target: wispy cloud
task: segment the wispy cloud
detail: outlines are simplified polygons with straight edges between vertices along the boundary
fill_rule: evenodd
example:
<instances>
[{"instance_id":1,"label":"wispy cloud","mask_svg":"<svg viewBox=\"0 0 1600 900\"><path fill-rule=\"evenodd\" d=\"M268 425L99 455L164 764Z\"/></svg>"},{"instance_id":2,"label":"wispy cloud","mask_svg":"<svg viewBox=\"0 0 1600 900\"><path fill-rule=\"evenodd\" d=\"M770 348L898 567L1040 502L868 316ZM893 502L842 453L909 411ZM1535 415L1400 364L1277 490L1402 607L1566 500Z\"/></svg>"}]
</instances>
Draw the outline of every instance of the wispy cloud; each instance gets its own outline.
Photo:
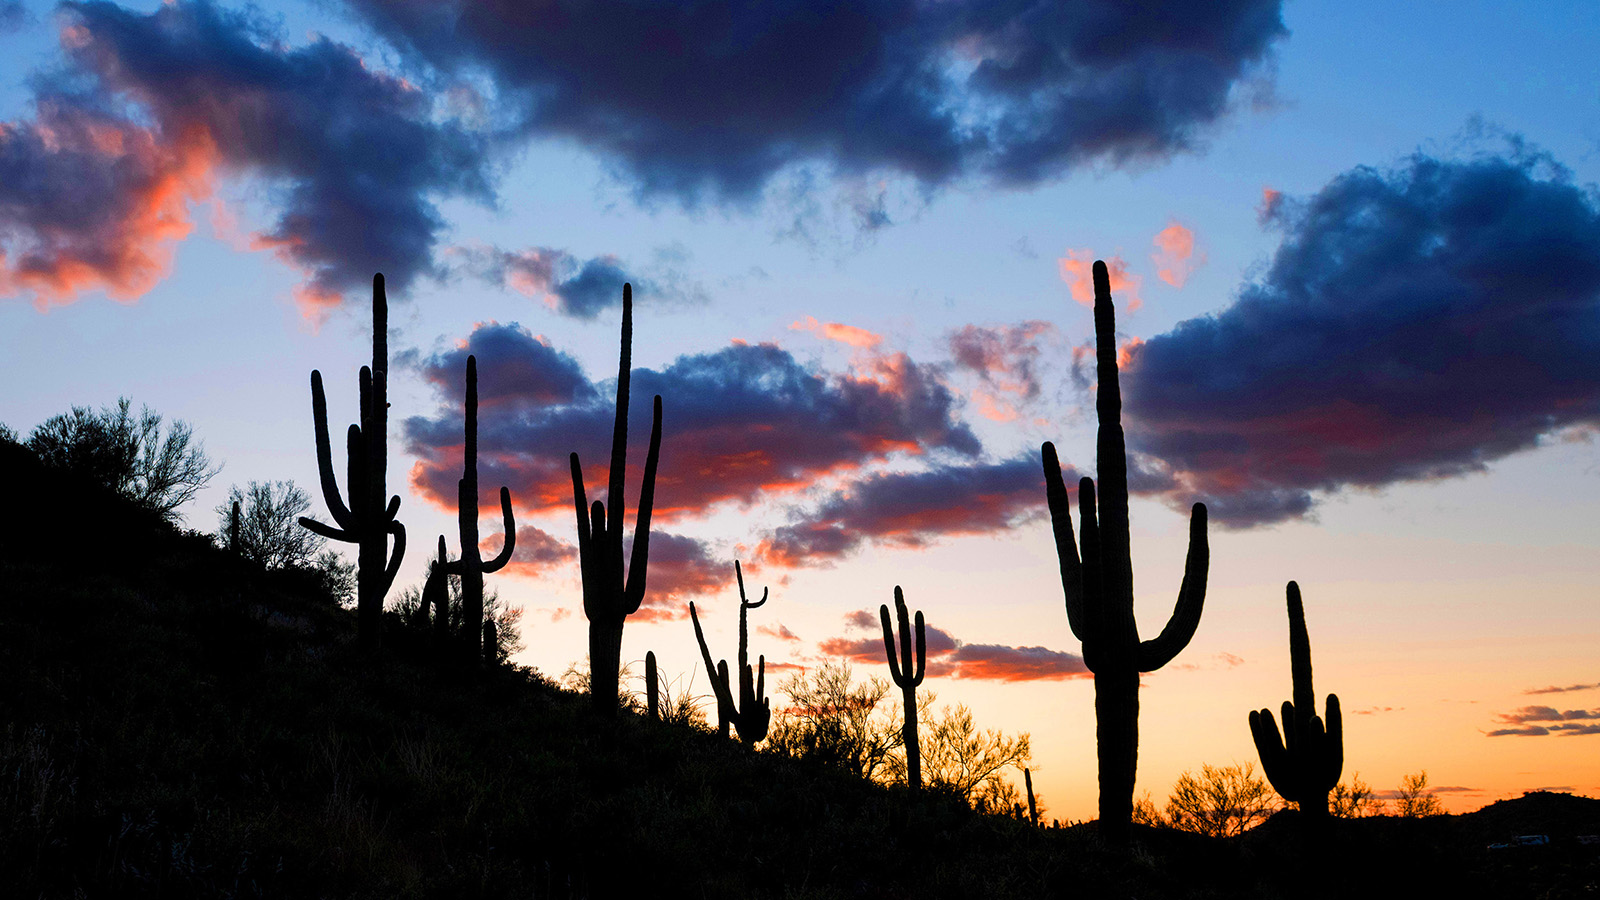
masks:
<instances>
[{"instance_id":1,"label":"wispy cloud","mask_svg":"<svg viewBox=\"0 0 1600 900\"><path fill-rule=\"evenodd\" d=\"M967 643L932 625L924 625L926 669L928 676L1009 682L1066 679L1086 677L1090 674L1079 656L1038 646L1018 646ZM874 665L883 664L886 657L878 614L863 609L846 616L846 623L853 630L874 631L875 636L829 638L819 643L819 649L823 654Z\"/></svg>"}]
</instances>

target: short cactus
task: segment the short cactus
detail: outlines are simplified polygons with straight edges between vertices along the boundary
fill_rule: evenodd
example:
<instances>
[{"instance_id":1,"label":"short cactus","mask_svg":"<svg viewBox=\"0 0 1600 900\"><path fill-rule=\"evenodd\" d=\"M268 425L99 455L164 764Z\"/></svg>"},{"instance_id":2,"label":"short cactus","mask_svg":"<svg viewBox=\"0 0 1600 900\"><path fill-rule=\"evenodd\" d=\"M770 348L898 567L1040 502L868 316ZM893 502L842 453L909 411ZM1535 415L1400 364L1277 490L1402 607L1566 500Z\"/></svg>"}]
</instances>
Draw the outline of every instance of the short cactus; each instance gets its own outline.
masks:
<instances>
[{"instance_id":1,"label":"short cactus","mask_svg":"<svg viewBox=\"0 0 1600 900\"><path fill-rule=\"evenodd\" d=\"M231 506L230 521L228 537L228 543L229 551L237 557L241 552L240 542L241 528L241 506L239 501L235 500Z\"/></svg>"},{"instance_id":2,"label":"short cactus","mask_svg":"<svg viewBox=\"0 0 1600 900\"><path fill-rule=\"evenodd\" d=\"M895 644L894 633L887 605L880 605L880 614L887 659L893 681L903 691L904 722L902 731L906 760L907 783L910 793L917 793L921 788L920 748L918 736L916 689L922 682L926 673L925 630L924 618L920 609L915 615L915 656L913 661L911 626L901 587L895 586L894 596L900 633L898 659Z\"/></svg>"},{"instance_id":3,"label":"short cactus","mask_svg":"<svg viewBox=\"0 0 1600 900\"><path fill-rule=\"evenodd\" d=\"M725 659L713 668L711 655L702 631L694 604L690 603L691 617L697 639L717 700L720 732L726 738L728 723L732 723L741 741L751 745L766 738L770 724L770 698L764 697L764 655L758 658L758 667L754 671L748 663L748 611L762 606L768 600L768 590L764 588L761 600L750 602L746 596L740 565L736 560L735 565L740 603L739 648L738 652L739 692L736 703L732 690L729 669Z\"/></svg>"},{"instance_id":4,"label":"short cactus","mask_svg":"<svg viewBox=\"0 0 1600 900\"><path fill-rule=\"evenodd\" d=\"M334 474L323 385L320 371L312 371L311 382L318 465L324 498L338 527L325 525L307 517L299 518L300 525L328 539L357 544L357 618L361 644L370 647L377 645L384 598L392 584L404 554L406 533L403 525L395 519L401 500L397 494L386 503L387 425L387 309L383 275L374 275L372 310L373 332L373 364L360 370L360 423L351 425L347 433L348 483L349 503L343 500ZM388 535L395 536L392 558L389 551Z\"/></svg>"},{"instance_id":5,"label":"short cactus","mask_svg":"<svg viewBox=\"0 0 1600 900\"><path fill-rule=\"evenodd\" d=\"M661 438L662 411L661 396L655 396L650 443L644 472L631 557L625 577L623 562L624 478L625 474L632 329L631 284L624 284L622 330L616 409L606 501L587 504L579 456L573 451L570 461L578 528L578 542L584 611L589 621L590 690L592 707L602 715L615 715L619 701L619 675L623 627L626 617L638 610L645 595L648 558L649 532Z\"/></svg>"},{"instance_id":6,"label":"short cactus","mask_svg":"<svg viewBox=\"0 0 1600 900\"><path fill-rule=\"evenodd\" d=\"M445 537L441 535L438 541L437 557L429 566L428 576L425 581L421 599L423 618L432 612L434 653L442 657L449 653L450 640L448 566L449 561L446 546Z\"/></svg>"},{"instance_id":7,"label":"short cactus","mask_svg":"<svg viewBox=\"0 0 1600 900\"><path fill-rule=\"evenodd\" d=\"M1137 765L1139 673L1160 669L1186 647L1196 630L1203 607L1209 563L1205 504L1193 504L1184 574L1173 616L1155 639L1140 641L1135 621L1128 507L1127 455L1122 424L1114 310L1105 263L1096 260L1093 267L1098 385L1097 392L1100 512L1096 520L1096 483L1086 476L1078 483L1082 558L1073 533L1069 500L1054 445L1042 444L1042 461L1069 623L1074 634L1082 641L1084 664L1094 674L1099 780L1099 830L1111 843L1125 843L1129 837Z\"/></svg>"},{"instance_id":8,"label":"short cactus","mask_svg":"<svg viewBox=\"0 0 1600 900\"><path fill-rule=\"evenodd\" d=\"M1338 783L1343 764L1342 717L1338 696L1329 693L1326 699L1326 723L1316 715L1309 638L1300 591L1296 582L1290 581L1287 586L1293 700L1282 704L1284 729L1281 736L1270 709L1249 712L1249 725L1265 773L1273 788L1287 800L1296 803L1304 817L1323 820L1328 814L1328 794Z\"/></svg>"},{"instance_id":9,"label":"short cactus","mask_svg":"<svg viewBox=\"0 0 1600 900\"><path fill-rule=\"evenodd\" d=\"M1030 821L1035 827L1039 827L1039 819L1036 801L1031 778L1031 772L1028 768L1024 768L1025 785L1028 804L1029 817Z\"/></svg>"},{"instance_id":10,"label":"short cactus","mask_svg":"<svg viewBox=\"0 0 1600 900\"><path fill-rule=\"evenodd\" d=\"M658 669L655 655L652 651L648 651L645 660L645 673L647 692L647 703L648 715L651 720L660 720L660 714Z\"/></svg>"}]
</instances>

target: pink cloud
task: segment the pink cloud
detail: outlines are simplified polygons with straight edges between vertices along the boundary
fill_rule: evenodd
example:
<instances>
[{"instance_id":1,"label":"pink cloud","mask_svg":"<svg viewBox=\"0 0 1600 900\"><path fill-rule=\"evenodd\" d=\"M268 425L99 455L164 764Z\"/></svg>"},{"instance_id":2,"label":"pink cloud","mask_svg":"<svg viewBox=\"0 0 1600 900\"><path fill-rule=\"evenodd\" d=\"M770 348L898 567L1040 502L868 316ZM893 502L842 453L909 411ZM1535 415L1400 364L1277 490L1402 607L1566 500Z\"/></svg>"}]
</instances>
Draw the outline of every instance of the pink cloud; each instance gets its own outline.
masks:
<instances>
[{"instance_id":1,"label":"pink cloud","mask_svg":"<svg viewBox=\"0 0 1600 900\"><path fill-rule=\"evenodd\" d=\"M1172 222L1154 237L1153 243L1158 250L1150 255L1158 270L1157 274L1160 279L1175 288L1182 288L1194 268L1205 260L1203 256L1196 258L1194 232L1177 222Z\"/></svg>"},{"instance_id":2,"label":"pink cloud","mask_svg":"<svg viewBox=\"0 0 1600 900\"><path fill-rule=\"evenodd\" d=\"M1096 257L1091 249L1076 250L1068 249L1065 257L1058 259L1060 277L1068 284L1073 300L1086 306L1093 306L1094 298L1092 279L1092 265ZM1104 260L1107 266L1111 290L1121 309L1131 311L1142 307L1142 300L1137 294L1143 279L1128 272L1126 261L1114 255Z\"/></svg>"}]
</instances>

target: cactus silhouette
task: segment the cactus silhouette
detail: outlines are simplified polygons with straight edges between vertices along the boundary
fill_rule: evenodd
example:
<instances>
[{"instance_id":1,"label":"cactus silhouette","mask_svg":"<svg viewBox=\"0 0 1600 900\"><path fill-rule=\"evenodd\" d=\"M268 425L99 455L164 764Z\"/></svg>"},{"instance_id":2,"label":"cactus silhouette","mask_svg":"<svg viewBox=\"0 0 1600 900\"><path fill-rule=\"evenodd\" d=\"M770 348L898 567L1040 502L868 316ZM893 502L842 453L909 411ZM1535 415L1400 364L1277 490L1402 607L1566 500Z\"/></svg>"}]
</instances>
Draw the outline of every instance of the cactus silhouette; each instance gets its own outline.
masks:
<instances>
[{"instance_id":1,"label":"cactus silhouette","mask_svg":"<svg viewBox=\"0 0 1600 900\"><path fill-rule=\"evenodd\" d=\"M1029 817L1031 823L1037 828L1039 824L1039 820L1034 792L1031 777L1031 772L1028 768L1024 768L1025 784L1028 803Z\"/></svg>"},{"instance_id":2,"label":"cactus silhouette","mask_svg":"<svg viewBox=\"0 0 1600 900\"><path fill-rule=\"evenodd\" d=\"M328 539L358 544L357 599L359 637L363 645L370 647L378 643L383 603L404 555L406 533L403 525L395 519L401 501L398 495L389 498L385 507L386 484L387 368L387 307L383 276L378 273L373 280L373 364L360 370L360 423L351 425L347 432L348 504L341 498L333 468L325 396L320 371L312 370L311 381L317 456L323 496L338 527L328 526L307 517L299 518L300 525ZM387 535L394 534L394 552L390 557Z\"/></svg>"},{"instance_id":3,"label":"cactus silhouette","mask_svg":"<svg viewBox=\"0 0 1600 900\"><path fill-rule=\"evenodd\" d=\"M915 660L912 656L911 627L901 587L895 586L894 596L900 633L898 663L893 630L887 605L880 605L880 614L887 659L893 681L903 691L904 722L902 733L906 758L908 790L913 793L919 792L921 785L920 751L915 693L925 675L925 629L923 613L919 610L915 615Z\"/></svg>"},{"instance_id":4,"label":"cactus silhouette","mask_svg":"<svg viewBox=\"0 0 1600 900\"><path fill-rule=\"evenodd\" d=\"M648 650L645 661L645 672L647 691L647 706L649 719L659 720L660 716L658 671L655 654Z\"/></svg>"},{"instance_id":5,"label":"cactus silhouette","mask_svg":"<svg viewBox=\"0 0 1600 900\"><path fill-rule=\"evenodd\" d=\"M498 661L498 625L492 618L483 619L482 630L482 662L487 667L493 667Z\"/></svg>"},{"instance_id":6,"label":"cactus silhouette","mask_svg":"<svg viewBox=\"0 0 1600 900\"><path fill-rule=\"evenodd\" d=\"M1338 783L1343 764L1342 719L1338 697L1330 693L1326 699L1327 722L1316 716L1309 638L1299 586L1291 580L1287 586L1293 700L1282 704L1283 730L1282 736L1270 709L1249 712L1249 725L1265 774L1275 790L1286 799L1296 803L1303 815L1311 819L1322 819L1328 816L1328 794Z\"/></svg>"},{"instance_id":7,"label":"cactus silhouette","mask_svg":"<svg viewBox=\"0 0 1600 900\"><path fill-rule=\"evenodd\" d=\"M505 537L501 551L491 560L485 562L480 554L478 524L479 516L477 454L477 413L478 409L477 370L475 355L467 358L464 439L464 473L458 484L458 523L461 546L461 557L447 565L448 573L459 576L461 585L462 635L467 661L476 661L480 650L478 643L480 628L476 623L484 621L483 576L498 571L508 563L515 548L515 525L508 487L501 486L500 499ZM482 649L483 659L493 663L493 652L487 644Z\"/></svg>"},{"instance_id":8,"label":"cactus silhouette","mask_svg":"<svg viewBox=\"0 0 1600 900\"><path fill-rule=\"evenodd\" d=\"M764 697L764 655L760 656L755 671L748 663L748 611L764 605L768 598L768 590L764 588L761 600L750 602L745 592L740 565L736 560L735 565L740 601L739 647L738 654L739 692L736 703L732 691L729 668L725 660L714 666L699 622L694 604L690 603L691 616L698 643L718 702L719 730L726 738L728 723L732 723L742 741L748 744L757 743L766 737L770 724L770 698Z\"/></svg>"},{"instance_id":9,"label":"cactus silhouette","mask_svg":"<svg viewBox=\"0 0 1600 900\"><path fill-rule=\"evenodd\" d=\"M624 477L625 473L632 328L631 307L631 285L625 283L616 410L606 500L587 505L579 456L573 451L570 461L578 528L578 541L584 610L589 622L590 691L593 708L602 714L614 715L618 705L618 685L623 627L626 617L639 609L646 589L649 531L661 437L662 406L659 394L654 399L651 437L642 484L631 556L625 578L623 561Z\"/></svg>"},{"instance_id":10,"label":"cactus silhouette","mask_svg":"<svg viewBox=\"0 0 1600 900\"><path fill-rule=\"evenodd\" d=\"M232 501L228 539L229 551L236 556L240 554L241 512L241 506L238 500Z\"/></svg>"},{"instance_id":11,"label":"cactus silhouette","mask_svg":"<svg viewBox=\"0 0 1600 900\"><path fill-rule=\"evenodd\" d=\"M432 612L434 653L442 657L449 653L450 639L449 614L448 558L445 537L440 534L436 559L429 564L429 572L425 581L420 604L425 618L428 612Z\"/></svg>"},{"instance_id":12,"label":"cactus silhouette","mask_svg":"<svg viewBox=\"0 0 1600 900\"><path fill-rule=\"evenodd\" d=\"M1139 673L1157 670L1176 656L1191 640L1202 613L1209 562L1205 504L1193 505L1185 570L1173 615L1155 639L1140 641L1135 621L1128 509L1127 455L1122 425L1114 311L1106 266L1100 260L1093 264L1097 366L1099 518L1096 513L1096 483L1086 476L1079 481L1079 504L1082 557L1073 534L1069 502L1054 444L1045 442L1040 449L1070 628L1082 642L1084 663L1094 676L1099 776L1099 829L1112 842L1125 842L1130 830L1137 763Z\"/></svg>"}]
</instances>

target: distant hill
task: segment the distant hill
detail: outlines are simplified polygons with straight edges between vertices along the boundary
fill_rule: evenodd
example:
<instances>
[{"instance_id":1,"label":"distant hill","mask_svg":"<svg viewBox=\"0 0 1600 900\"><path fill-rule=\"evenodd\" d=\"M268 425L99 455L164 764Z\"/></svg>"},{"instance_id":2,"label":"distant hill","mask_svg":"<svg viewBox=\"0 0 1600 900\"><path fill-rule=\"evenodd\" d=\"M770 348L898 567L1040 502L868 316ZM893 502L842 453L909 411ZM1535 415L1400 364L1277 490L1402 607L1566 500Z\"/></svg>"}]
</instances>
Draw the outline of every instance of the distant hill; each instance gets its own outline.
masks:
<instances>
[{"instance_id":1,"label":"distant hill","mask_svg":"<svg viewBox=\"0 0 1600 900\"><path fill-rule=\"evenodd\" d=\"M0 441L0 897L546 898L589 897L1297 897L1318 896L1593 897L1600 888L1600 847L1578 843L1576 835L1600 833L1600 800L1536 793L1464 816L1339 821L1322 841L1306 841L1293 813L1283 813L1239 839L1215 840L1178 832L1140 828L1132 854L1101 847L1091 825L1043 830L937 798L922 802L819 766L748 751L714 735L625 715L613 722L592 720L583 700L531 672L507 667L474 675L435 668L419 638L391 619L382 652L366 656L353 645L354 618L304 578L260 571L70 475L45 470L23 449ZM1551 845L1489 851L1490 842L1530 832L1551 835Z\"/></svg>"}]
</instances>

